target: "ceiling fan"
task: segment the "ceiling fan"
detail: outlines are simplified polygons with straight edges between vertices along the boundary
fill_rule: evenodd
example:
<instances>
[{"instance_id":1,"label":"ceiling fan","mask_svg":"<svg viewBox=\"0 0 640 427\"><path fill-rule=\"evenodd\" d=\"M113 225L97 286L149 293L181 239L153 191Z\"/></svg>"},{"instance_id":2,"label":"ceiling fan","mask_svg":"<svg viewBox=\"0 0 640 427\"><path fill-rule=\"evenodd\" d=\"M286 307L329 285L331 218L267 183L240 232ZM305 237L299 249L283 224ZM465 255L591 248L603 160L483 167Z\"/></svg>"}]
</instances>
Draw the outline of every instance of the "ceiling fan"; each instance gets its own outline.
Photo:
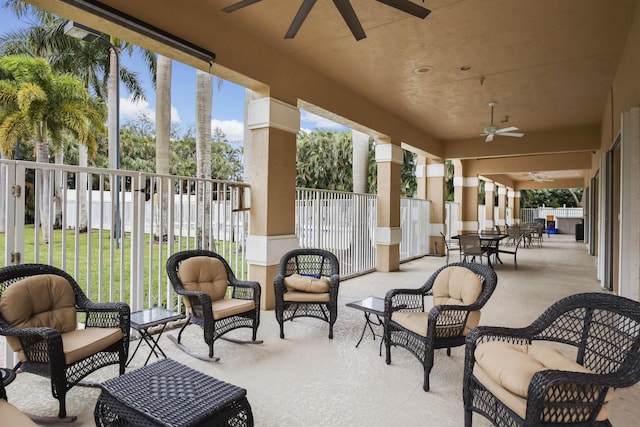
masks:
<instances>
[{"instance_id":1,"label":"ceiling fan","mask_svg":"<svg viewBox=\"0 0 640 427\"><path fill-rule=\"evenodd\" d=\"M539 183L544 182L551 182L555 180L551 179L547 179L545 175L538 172L529 172L529 174L533 180L534 181Z\"/></svg>"},{"instance_id":2,"label":"ceiling fan","mask_svg":"<svg viewBox=\"0 0 640 427\"><path fill-rule=\"evenodd\" d=\"M357 41L367 37L354 10L349 0L332 0ZM408 0L375 0L384 4L422 19L429 15L430 10L417 5ZM312 8L317 0L303 0L301 5L290 26L285 36L285 40L294 38ZM261 1L262 0L241 0L222 9L225 12L229 13Z\"/></svg>"},{"instance_id":3,"label":"ceiling fan","mask_svg":"<svg viewBox=\"0 0 640 427\"><path fill-rule=\"evenodd\" d=\"M494 101L490 101L488 104L491 109L491 121L490 126L484 128L484 133L481 134L481 136L486 136L485 142L489 142L493 141L495 135L507 136L514 137L520 137L524 136L524 133L512 132L519 129L516 127L509 127L498 129L494 124L494 107L497 103Z\"/></svg>"}]
</instances>

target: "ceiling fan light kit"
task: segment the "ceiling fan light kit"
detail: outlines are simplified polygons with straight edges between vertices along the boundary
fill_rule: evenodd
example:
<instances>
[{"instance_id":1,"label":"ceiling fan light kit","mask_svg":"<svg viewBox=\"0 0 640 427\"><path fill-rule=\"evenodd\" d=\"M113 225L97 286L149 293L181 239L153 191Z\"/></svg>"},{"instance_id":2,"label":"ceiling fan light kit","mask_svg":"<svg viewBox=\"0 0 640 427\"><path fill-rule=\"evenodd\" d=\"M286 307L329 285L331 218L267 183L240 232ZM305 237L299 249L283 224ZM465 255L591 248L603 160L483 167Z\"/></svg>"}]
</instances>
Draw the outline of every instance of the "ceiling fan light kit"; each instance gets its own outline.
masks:
<instances>
[{"instance_id":1,"label":"ceiling fan light kit","mask_svg":"<svg viewBox=\"0 0 640 427\"><path fill-rule=\"evenodd\" d=\"M366 38L366 34L349 0L333 0L333 2L352 33L356 41ZM427 18L431 11L414 3L409 0L375 0L391 7L421 19ZM293 39L299 30L317 0L303 0L288 30L285 34L285 39ZM230 13L263 0L241 0L222 9L225 13Z\"/></svg>"},{"instance_id":2,"label":"ceiling fan light kit","mask_svg":"<svg viewBox=\"0 0 640 427\"><path fill-rule=\"evenodd\" d=\"M491 110L491 118L490 125L484 128L484 133L481 134L481 136L486 136L485 142L489 142L493 141L495 135L503 136L516 137L520 137L524 136L524 133L515 132L513 131L520 130L516 127L512 126L499 129L498 127L494 125L494 109L496 102L491 100L488 104Z\"/></svg>"}]
</instances>

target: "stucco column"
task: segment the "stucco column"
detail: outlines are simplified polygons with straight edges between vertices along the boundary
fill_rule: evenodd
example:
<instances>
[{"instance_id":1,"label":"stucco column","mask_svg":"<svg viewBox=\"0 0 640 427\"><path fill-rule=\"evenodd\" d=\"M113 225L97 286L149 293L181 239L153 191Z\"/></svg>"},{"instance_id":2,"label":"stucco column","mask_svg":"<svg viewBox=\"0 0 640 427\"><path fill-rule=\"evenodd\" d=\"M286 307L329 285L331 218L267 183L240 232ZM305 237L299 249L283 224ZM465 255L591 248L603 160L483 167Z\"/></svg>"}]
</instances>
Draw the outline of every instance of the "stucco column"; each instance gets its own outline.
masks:
<instances>
[{"instance_id":1,"label":"stucco column","mask_svg":"<svg viewBox=\"0 0 640 427\"><path fill-rule=\"evenodd\" d=\"M515 191L512 189L507 188L507 206L511 208L511 212L510 216L506 218L506 224L511 225L513 225L515 216L514 210Z\"/></svg>"},{"instance_id":2,"label":"stucco column","mask_svg":"<svg viewBox=\"0 0 640 427\"><path fill-rule=\"evenodd\" d=\"M495 220L497 225L506 225L506 220L505 222L506 214L506 196L507 192L506 187L500 185L498 188L498 216Z\"/></svg>"},{"instance_id":3,"label":"stucco column","mask_svg":"<svg viewBox=\"0 0 640 427\"><path fill-rule=\"evenodd\" d=\"M445 163L441 160L431 159L427 159L426 172L427 195L426 199L430 201L430 210L429 245L428 249L430 254L445 254L445 249L444 242L440 233L445 233L444 225L446 196L445 181Z\"/></svg>"},{"instance_id":4,"label":"stucco column","mask_svg":"<svg viewBox=\"0 0 640 427\"><path fill-rule=\"evenodd\" d=\"M461 207L462 215L462 226L461 233L467 233L472 232L477 233L479 229L478 218L478 193L479 179L476 177L464 177L463 180L462 187L463 199Z\"/></svg>"},{"instance_id":5,"label":"stucco column","mask_svg":"<svg viewBox=\"0 0 640 427\"><path fill-rule=\"evenodd\" d=\"M515 225L520 223L520 210L521 196L521 192L519 191L514 191L514 196L513 211L512 209L514 221Z\"/></svg>"},{"instance_id":6,"label":"stucco column","mask_svg":"<svg viewBox=\"0 0 640 427\"><path fill-rule=\"evenodd\" d=\"M367 193L368 189L368 178L369 156L369 135L352 129L352 163L353 185L353 193Z\"/></svg>"},{"instance_id":7,"label":"stucco column","mask_svg":"<svg viewBox=\"0 0 640 427\"><path fill-rule=\"evenodd\" d=\"M400 197L401 167L403 160L403 152L401 147L387 142L378 141L375 152L377 165L377 225L375 238L377 255L376 264L377 270L387 272L399 270L401 233L400 222Z\"/></svg>"},{"instance_id":8,"label":"stucco column","mask_svg":"<svg viewBox=\"0 0 640 427\"><path fill-rule=\"evenodd\" d=\"M493 182L486 182L484 187L485 191L485 219L484 230L493 230L495 225L494 220L494 192L495 186Z\"/></svg>"},{"instance_id":9,"label":"stucco column","mask_svg":"<svg viewBox=\"0 0 640 427\"><path fill-rule=\"evenodd\" d=\"M262 288L261 305L262 309L273 309L275 305L273 279L277 273L278 262L284 253L299 246L299 242L295 232L295 189L296 167L296 137L300 124L300 113L296 107L271 97L265 97L252 100L248 103L247 125L251 132L251 164L249 181L251 185L250 234L247 239L247 258L250 279L259 282Z\"/></svg>"}]
</instances>

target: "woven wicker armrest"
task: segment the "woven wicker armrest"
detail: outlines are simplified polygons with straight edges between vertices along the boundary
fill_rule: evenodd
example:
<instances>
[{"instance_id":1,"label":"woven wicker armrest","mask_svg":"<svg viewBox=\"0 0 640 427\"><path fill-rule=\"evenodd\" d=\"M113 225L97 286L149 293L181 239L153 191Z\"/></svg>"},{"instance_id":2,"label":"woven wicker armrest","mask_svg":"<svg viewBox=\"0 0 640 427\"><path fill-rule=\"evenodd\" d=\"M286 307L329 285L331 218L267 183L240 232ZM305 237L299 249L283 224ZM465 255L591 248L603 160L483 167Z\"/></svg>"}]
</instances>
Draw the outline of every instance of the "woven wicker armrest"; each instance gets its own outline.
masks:
<instances>
[{"instance_id":1,"label":"woven wicker armrest","mask_svg":"<svg viewBox=\"0 0 640 427\"><path fill-rule=\"evenodd\" d=\"M118 327L129 330L130 308L128 304L120 302L106 303L93 303L93 302L77 309L78 312L84 312L86 315L86 327Z\"/></svg>"}]
</instances>

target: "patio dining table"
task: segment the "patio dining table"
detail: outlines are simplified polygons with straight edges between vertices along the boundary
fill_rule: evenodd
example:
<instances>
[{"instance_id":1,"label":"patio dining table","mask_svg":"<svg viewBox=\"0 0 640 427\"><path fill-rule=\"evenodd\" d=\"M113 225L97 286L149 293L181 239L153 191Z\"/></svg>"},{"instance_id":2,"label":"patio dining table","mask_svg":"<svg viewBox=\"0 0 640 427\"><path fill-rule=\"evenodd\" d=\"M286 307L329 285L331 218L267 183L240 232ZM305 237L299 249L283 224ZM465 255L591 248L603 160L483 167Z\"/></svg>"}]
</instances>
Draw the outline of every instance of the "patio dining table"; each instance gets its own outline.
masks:
<instances>
[{"instance_id":1,"label":"patio dining table","mask_svg":"<svg viewBox=\"0 0 640 427\"><path fill-rule=\"evenodd\" d=\"M480 239L481 245L487 252L488 256L487 258L490 266L493 267L491 260L491 255L495 255L497 261L501 264L503 263L499 256L500 252L499 246L501 241L510 236L507 234L492 232L481 232L479 233L463 233L466 235L476 236ZM454 239L459 239L459 235L451 237Z\"/></svg>"}]
</instances>

